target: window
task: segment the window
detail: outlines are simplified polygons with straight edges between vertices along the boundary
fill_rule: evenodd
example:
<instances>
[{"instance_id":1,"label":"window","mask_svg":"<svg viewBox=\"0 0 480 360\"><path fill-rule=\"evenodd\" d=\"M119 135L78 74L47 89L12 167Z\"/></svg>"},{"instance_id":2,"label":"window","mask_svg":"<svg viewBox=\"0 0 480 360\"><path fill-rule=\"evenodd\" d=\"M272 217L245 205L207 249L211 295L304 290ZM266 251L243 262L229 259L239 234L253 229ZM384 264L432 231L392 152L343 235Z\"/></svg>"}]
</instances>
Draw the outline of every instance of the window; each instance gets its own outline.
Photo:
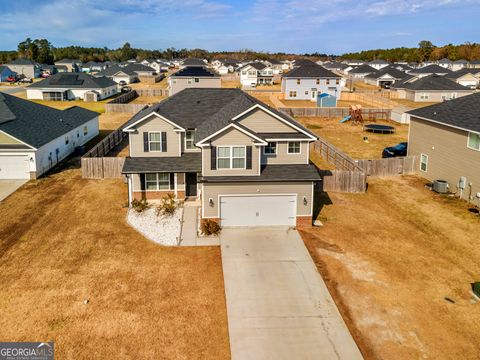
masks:
<instances>
[{"instance_id":1,"label":"window","mask_svg":"<svg viewBox=\"0 0 480 360\"><path fill-rule=\"evenodd\" d=\"M421 93L420 95L420 99L423 100L427 100L429 99L429 95L426 93Z\"/></svg>"},{"instance_id":2,"label":"window","mask_svg":"<svg viewBox=\"0 0 480 360\"><path fill-rule=\"evenodd\" d=\"M336 85L339 85L340 81L339 79L336 79Z\"/></svg>"},{"instance_id":3,"label":"window","mask_svg":"<svg viewBox=\"0 0 480 360\"><path fill-rule=\"evenodd\" d=\"M159 132L151 132L147 135L149 135L148 140L149 138L149 151L154 152L159 152L162 150L161 141L161 133Z\"/></svg>"},{"instance_id":4,"label":"window","mask_svg":"<svg viewBox=\"0 0 480 360\"><path fill-rule=\"evenodd\" d=\"M299 154L300 152L300 142L296 141L294 142L289 142L288 145L288 154Z\"/></svg>"},{"instance_id":5,"label":"window","mask_svg":"<svg viewBox=\"0 0 480 360\"><path fill-rule=\"evenodd\" d=\"M247 75L247 71L242 71L242 75Z\"/></svg>"},{"instance_id":6,"label":"window","mask_svg":"<svg viewBox=\"0 0 480 360\"><path fill-rule=\"evenodd\" d=\"M326 79L326 84L329 85L330 83L330 79Z\"/></svg>"},{"instance_id":7,"label":"window","mask_svg":"<svg viewBox=\"0 0 480 360\"><path fill-rule=\"evenodd\" d=\"M301 79L297 79L296 83L299 84L301 83Z\"/></svg>"},{"instance_id":8,"label":"window","mask_svg":"<svg viewBox=\"0 0 480 360\"><path fill-rule=\"evenodd\" d=\"M246 164L245 147L243 146L233 146L229 147L217 147L217 169L244 169Z\"/></svg>"},{"instance_id":9,"label":"window","mask_svg":"<svg viewBox=\"0 0 480 360\"><path fill-rule=\"evenodd\" d=\"M468 148L475 150L480 151L480 134L470 132L468 135Z\"/></svg>"},{"instance_id":10,"label":"window","mask_svg":"<svg viewBox=\"0 0 480 360\"><path fill-rule=\"evenodd\" d=\"M268 142L264 149L264 154L268 155L271 154L276 154L276 149L277 143L275 142Z\"/></svg>"},{"instance_id":11,"label":"window","mask_svg":"<svg viewBox=\"0 0 480 360\"><path fill-rule=\"evenodd\" d=\"M196 78L194 79L195 83L199 83L199 78Z\"/></svg>"},{"instance_id":12,"label":"window","mask_svg":"<svg viewBox=\"0 0 480 360\"><path fill-rule=\"evenodd\" d=\"M190 150L195 149L195 130L187 130L186 133L185 149Z\"/></svg>"},{"instance_id":13,"label":"window","mask_svg":"<svg viewBox=\"0 0 480 360\"><path fill-rule=\"evenodd\" d=\"M320 83L320 79L317 78L316 80L316 84L319 85Z\"/></svg>"},{"instance_id":14,"label":"window","mask_svg":"<svg viewBox=\"0 0 480 360\"><path fill-rule=\"evenodd\" d=\"M188 79L187 81L189 85L190 84L192 83L192 79Z\"/></svg>"},{"instance_id":15,"label":"window","mask_svg":"<svg viewBox=\"0 0 480 360\"><path fill-rule=\"evenodd\" d=\"M84 136L86 136L88 133L88 126L84 126L83 131Z\"/></svg>"},{"instance_id":16,"label":"window","mask_svg":"<svg viewBox=\"0 0 480 360\"><path fill-rule=\"evenodd\" d=\"M308 90L306 90L305 93L305 95L308 95Z\"/></svg>"},{"instance_id":17,"label":"window","mask_svg":"<svg viewBox=\"0 0 480 360\"><path fill-rule=\"evenodd\" d=\"M155 173L151 174L145 174L145 184L146 190L169 190L170 188L170 177L169 173Z\"/></svg>"},{"instance_id":18,"label":"window","mask_svg":"<svg viewBox=\"0 0 480 360\"><path fill-rule=\"evenodd\" d=\"M69 137L67 136L65 136L65 144L68 145L69 143Z\"/></svg>"},{"instance_id":19,"label":"window","mask_svg":"<svg viewBox=\"0 0 480 360\"><path fill-rule=\"evenodd\" d=\"M428 156L424 154L421 154L420 161L420 170L425 172L427 171L428 161Z\"/></svg>"},{"instance_id":20,"label":"window","mask_svg":"<svg viewBox=\"0 0 480 360\"><path fill-rule=\"evenodd\" d=\"M289 94L290 97L296 97L297 96L297 92L295 91L290 91Z\"/></svg>"}]
</instances>

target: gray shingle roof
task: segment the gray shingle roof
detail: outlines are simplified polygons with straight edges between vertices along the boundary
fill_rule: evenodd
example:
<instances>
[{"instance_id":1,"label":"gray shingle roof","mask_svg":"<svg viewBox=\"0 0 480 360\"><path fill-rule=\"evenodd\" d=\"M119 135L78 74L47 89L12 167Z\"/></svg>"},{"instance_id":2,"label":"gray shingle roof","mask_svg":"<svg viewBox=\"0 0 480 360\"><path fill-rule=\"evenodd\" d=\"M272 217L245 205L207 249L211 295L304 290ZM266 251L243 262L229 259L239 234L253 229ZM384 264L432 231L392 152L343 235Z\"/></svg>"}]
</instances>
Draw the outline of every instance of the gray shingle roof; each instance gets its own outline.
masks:
<instances>
[{"instance_id":1,"label":"gray shingle roof","mask_svg":"<svg viewBox=\"0 0 480 360\"><path fill-rule=\"evenodd\" d=\"M466 91L471 90L466 87L459 84L454 81L447 78L448 77L433 74L414 80L412 78L393 84L394 88L406 89L418 91L423 91L421 90L430 91L438 91L445 90L449 91L454 90L462 91L462 90Z\"/></svg>"},{"instance_id":2,"label":"gray shingle roof","mask_svg":"<svg viewBox=\"0 0 480 360\"><path fill-rule=\"evenodd\" d=\"M377 71L376 69L367 64L363 64L363 65L358 66L353 69L348 73L352 74L362 74L373 73Z\"/></svg>"},{"instance_id":3,"label":"gray shingle roof","mask_svg":"<svg viewBox=\"0 0 480 360\"><path fill-rule=\"evenodd\" d=\"M450 73L445 76L452 79L457 79L467 74L471 74L473 75L478 74L480 73L480 69L478 67L477 69L473 68L464 68Z\"/></svg>"},{"instance_id":4,"label":"gray shingle roof","mask_svg":"<svg viewBox=\"0 0 480 360\"><path fill-rule=\"evenodd\" d=\"M117 64L111 66L97 73L96 76L99 77L104 76L109 77L113 77L116 73L122 72L130 76L134 76L137 75L137 72L155 72L155 69L148 66L141 64L137 64L129 63L125 66L121 66Z\"/></svg>"},{"instance_id":5,"label":"gray shingle roof","mask_svg":"<svg viewBox=\"0 0 480 360\"><path fill-rule=\"evenodd\" d=\"M6 64L4 65L32 65L32 66L37 64L33 61L29 59L22 58L18 58L18 59L13 60L9 62Z\"/></svg>"},{"instance_id":6,"label":"gray shingle roof","mask_svg":"<svg viewBox=\"0 0 480 360\"><path fill-rule=\"evenodd\" d=\"M451 72L451 70L442 67L436 64L432 64L427 66L416 69L410 72L413 74L447 74Z\"/></svg>"},{"instance_id":7,"label":"gray shingle roof","mask_svg":"<svg viewBox=\"0 0 480 360\"><path fill-rule=\"evenodd\" d=\"M32 84L27 87L32 88L44 88L85 89L91 89L104 88L116 85L114 81L106 77L96 77L83 73L58 73L40 81Z\"/></svg>"},{"instance_id":8,"label":"gray shingle roof","mask_svg":"<svg viewBox=\"0 0 480 360\"><path fill-rule=\"evenodd\" d=\"M0 93L0 130L12 136L33 147L38 148L89 121L99 115L98 113L78 107L74 107L63 110L59 110L16 97L11 95Z\"/></svg>"},{"instance_id":9,"label":"gray shingle roof","mask_svg":"<svg viewBox=\"0 0 480 360\"><path fill-rule=\"evenodd\" d=\"M320 181L321 177L316 166L309 164L284 164L280 165L266 165L262 166L260 176L207 176L199 178L199 182L277 182L300 181Z\"/></svg>"},{"instance_id":10,"label":"gray shingle roof","mask_svg":"<svg viewBox=\"0 0 480 360\"><path fill-rule=\"evenodd\" d=\"M465 96L433 105L413 110L406 112L413 116L416 116L436 122L463 129L480 133L480 93L476 93L474 94Z\"/></svg>"},{"instance_id":11,"label":"gray shingle roof","mask_svg":"<svg viewBox=\"0 0 480 360\"><path fill-rule=\"evenodd\" d=\"M188 66L171 75L170 77L208 77L210 78L215 77L219 77L219 75L205 67L195 66Z\"/></svg>"},{"instance_id":12,"label":"gray shingle roof","mask_svg":"<svg viewBox=\"0 0 480 360\"><path fill-rule=\"evenodd\" d=\"M340 78L340 76L327 69L322 66L315 64L311 65L304 65L297 67L293 69L283 76L285 78Z\"/></svg>"},{"instance_id":13,"label":"gray shingle roof","mask_svg":"<svg viewBox=\"0 0 480 360\"><path fill-rule=\"evenodd\" d=\"M386 67L381 69L370 74L366 76L367 78L376 79L388 74L389 75L396 79L402 79L407 77L408 75L404 72L393 67L388 66Z\"/></svg>"},{"instance_id":14,"label":"gray shingle roof","mask_svg":"<svg viewBox=\"0 0 480 360\"><path fill-rule=\"evenodd\" d=\"M185 153L180 157L136 157L134 158L126 157L122 173L143 173L166 172L201 172L202 168L202 163L201 152L194 152L190 153Z\"/></svg>"},{"instance_id":15,"label":"gray shingle roof","mask_svg":"<svg viewBox=\"0 0 480 360\"><path fill-rule=\"evenodd\" d=\"M206 66L206 64L203 60L194 58L186 58L182 63L183 66Z\"/></svg>"}]
</instances>

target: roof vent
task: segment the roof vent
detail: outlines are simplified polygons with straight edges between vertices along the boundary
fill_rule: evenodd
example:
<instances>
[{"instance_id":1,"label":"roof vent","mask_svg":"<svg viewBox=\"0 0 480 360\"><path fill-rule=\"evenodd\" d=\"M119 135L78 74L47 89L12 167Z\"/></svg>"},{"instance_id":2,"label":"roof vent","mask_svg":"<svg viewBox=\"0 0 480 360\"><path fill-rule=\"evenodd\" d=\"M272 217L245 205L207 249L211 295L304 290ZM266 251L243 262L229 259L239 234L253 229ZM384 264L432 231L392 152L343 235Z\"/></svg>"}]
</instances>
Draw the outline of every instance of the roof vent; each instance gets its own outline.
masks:
<instances>
[{"instance_id":1,"label":"roof vent","mask_svg":"<svg viewBox=\"0 0 480 360\"><path fill-rule=\"evenodd\" d=\"M199 100L198 99L196 103L199 104L202 102Z\"/></svg>"}]
</instances>

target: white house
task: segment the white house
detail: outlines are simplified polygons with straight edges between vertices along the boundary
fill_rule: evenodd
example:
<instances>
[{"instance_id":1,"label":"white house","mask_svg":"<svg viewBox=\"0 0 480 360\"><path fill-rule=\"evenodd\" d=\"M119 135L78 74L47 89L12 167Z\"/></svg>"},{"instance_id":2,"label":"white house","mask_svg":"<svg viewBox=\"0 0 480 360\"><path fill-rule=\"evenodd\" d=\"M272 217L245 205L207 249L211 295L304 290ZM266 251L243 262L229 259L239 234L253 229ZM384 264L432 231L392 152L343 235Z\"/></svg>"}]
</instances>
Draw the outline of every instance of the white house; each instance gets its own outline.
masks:
<instances>
[{"instance_id":1,"label":"white house","mask_svg":"<svg viewBox=\"0 0 480 360\"><path fill-rule=\"evenodd\" d=\"M312 62L311 65L303 65L295 68L282 77L282 90L287 100L306 100L317 101L317 95L325 93L340 99L341 89L345 85L345 81L342 77L323 67Z\"/></svg>"},{"instance_id":2,"label":"white house","mask_svg":"<svg viewBox=\"0 0 480 360\"><path fill-rule=\"evenodd\" d=\"M368 65L376 69L377 70L379 70L390 65L390 63L384 60L380 59L376 60L375 60L368 62Z\"/></svg>"},{"instance_id":3,"label":"white house","mask_svg":"<svg viewBox=\"0 0 480 360\"><path fill-rule=\"evenodd\" d=\"M452 64L452 71L456 71L469 67L469 62L465 60L461 59L461 60L454 61Z\"/></svg>"},{"instance_id":4,"label":"white house","mask_svg":"<svg viewBox=\"0 0 480 360\"><path fill-rule=\"evenodd\" d=\"M238 69L240 76L240 81L243 86L249 86L261 84L273 84L273 69L260 62L252 62Z\"/></svg>"},{"instance_id":5,"label":"white house","mask_svg":"<svg viewBox=\"0 0 480 360\"><path fill-rule=\"evenodd\" d=\"M96 77L83 73L58 73L40 81L32 84L26 87L27 99L33 99L55 101L79 100L90 101L98 101L112 96L118 93L118 86L116 82L106 77Z\"/></svg>"},{"instance_id":6,"label":"white house","mask_svg":"<svg viewBox=\"0 0 480 360\"><path fill-rule=\"evenodd\" d=\"M59 110L6 94L0 94L0 179L34 179L40 176L71 154L77 147L85 144L99 134L98 113L79 107L73 107L63 110Z\"/></svg>"}]
</instances>

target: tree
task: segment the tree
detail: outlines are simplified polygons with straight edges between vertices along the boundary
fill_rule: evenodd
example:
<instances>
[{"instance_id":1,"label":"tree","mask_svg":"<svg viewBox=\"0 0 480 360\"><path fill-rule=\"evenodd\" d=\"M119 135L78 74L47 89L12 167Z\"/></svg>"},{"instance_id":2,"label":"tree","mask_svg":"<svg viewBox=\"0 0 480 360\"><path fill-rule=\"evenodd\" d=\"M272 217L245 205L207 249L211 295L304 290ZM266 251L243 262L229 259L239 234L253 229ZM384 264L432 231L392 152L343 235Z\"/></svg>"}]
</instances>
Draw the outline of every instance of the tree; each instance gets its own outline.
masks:
<instances>
[{"instance_id":1,"label":"tree","mask_svg":"<svg viewBox=\"0 0 480 360\"><path fill-rule=\"evenodd\" d=\"M432 43L432 42L425 40L421 40L418 45L419 47L418 52L420 61L424 61L429 60L433 50L435 47Z\"/></svg>"},{"instance_id":2,"label":"tree","mask_svg":"<svg viewBox=\"0 0 480 360\"><path fill-rule=\"evenodd\" d=\"M129 42L126 42L123 46L120 51L121 55L121 59L122 61L126 61L133 58L136 58L136 52L135 50L131 48L131 46Z\"/></svg>"}]
</instances>

